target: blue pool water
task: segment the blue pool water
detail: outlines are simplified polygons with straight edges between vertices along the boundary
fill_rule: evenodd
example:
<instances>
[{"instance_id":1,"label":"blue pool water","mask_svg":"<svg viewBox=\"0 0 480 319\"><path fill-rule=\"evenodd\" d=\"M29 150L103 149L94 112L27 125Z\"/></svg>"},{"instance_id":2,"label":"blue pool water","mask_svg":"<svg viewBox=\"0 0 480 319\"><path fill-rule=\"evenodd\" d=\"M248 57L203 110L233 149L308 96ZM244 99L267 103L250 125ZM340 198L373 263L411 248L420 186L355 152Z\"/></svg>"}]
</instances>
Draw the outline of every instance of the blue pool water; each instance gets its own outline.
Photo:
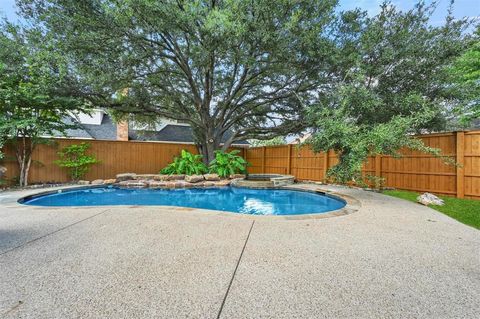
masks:
<instances>
[{"instance_id":1,"label":"blue pool water","mask_svg":"<svg viewBox=\"0 0 480 319\"><path fill-rule=\"evenodd\" d=\"M246 214L263 215L294 215L314 213L322 213L342 208L346 204L342 200L319 194L301 191L272 189L254 189L227 187L215 188L169 189L129 189L110 187L101 187L99 188L88 188L72 190L65 190L51 194L28 197L20 201L22 204L40 206L90 206L113 205L144 205L177 206L215 210Z\"/></svg>"}]
</instances>

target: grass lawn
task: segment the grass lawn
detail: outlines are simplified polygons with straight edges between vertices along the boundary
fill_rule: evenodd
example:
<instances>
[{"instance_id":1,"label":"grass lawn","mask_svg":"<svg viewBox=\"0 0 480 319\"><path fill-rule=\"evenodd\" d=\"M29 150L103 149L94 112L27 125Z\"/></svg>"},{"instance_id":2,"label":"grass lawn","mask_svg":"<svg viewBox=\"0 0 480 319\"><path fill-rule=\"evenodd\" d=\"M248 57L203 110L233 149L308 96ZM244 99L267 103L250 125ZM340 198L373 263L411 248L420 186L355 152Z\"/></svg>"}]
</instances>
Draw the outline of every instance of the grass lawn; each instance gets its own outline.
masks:
<instances>
[{"instance_id":1,"label":"grass lawn","mask_svg":"<svg viewBox=\"0 0 480 319\"><path fill-rule=\"evenodd\" d=\"M438 196L444 200L445 204L444 206L440 206L430 205L430 207L447 215L463 223L474 227L475 228L480 229L480 200L461 199L445 196ZM415 192L398 190L385 190L384 194L404 199L409 201L416 202L416 197L420 194Z\"/></svg>"}]
</instances>

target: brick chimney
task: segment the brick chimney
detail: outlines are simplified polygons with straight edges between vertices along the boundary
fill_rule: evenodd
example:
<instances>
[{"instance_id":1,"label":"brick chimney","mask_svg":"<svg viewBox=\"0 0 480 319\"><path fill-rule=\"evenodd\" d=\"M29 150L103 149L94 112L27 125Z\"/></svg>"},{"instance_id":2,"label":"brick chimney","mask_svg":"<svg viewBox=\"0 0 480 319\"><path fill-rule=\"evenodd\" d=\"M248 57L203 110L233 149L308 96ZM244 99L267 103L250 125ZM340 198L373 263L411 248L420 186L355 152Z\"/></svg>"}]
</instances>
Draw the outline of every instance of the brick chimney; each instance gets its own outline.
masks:
<instances>
[{"instance_id":1,"label":"brick chimney","mask_svg":"<svg viewBox=\"0 0 480 319\"><path fill-rule=\"evenodd\" d=\"M117 140L122 141L128 141L129 139L129 132L128 121L121 121L117 123Z\"/></svg>"}]
</instances>

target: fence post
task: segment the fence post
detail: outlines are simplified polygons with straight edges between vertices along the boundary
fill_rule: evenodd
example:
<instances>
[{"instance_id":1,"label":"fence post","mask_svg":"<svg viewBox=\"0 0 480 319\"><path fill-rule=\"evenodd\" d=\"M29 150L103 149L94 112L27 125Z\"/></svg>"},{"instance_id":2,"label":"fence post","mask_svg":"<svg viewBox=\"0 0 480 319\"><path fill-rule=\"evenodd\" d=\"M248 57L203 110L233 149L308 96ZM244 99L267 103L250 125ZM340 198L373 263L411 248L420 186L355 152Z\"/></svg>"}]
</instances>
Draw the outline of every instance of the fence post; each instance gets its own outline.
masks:
<instances>
[{"instance_id":1,"label":"fence post","mask_svg":"<svg viewBox=\"0 0 480 319\"><path fill-rule=\"evenodd\" d=\"M291 165L292 149L292 144L290 144L286 147L288 147L288 151L287 168L287 174L290 175L291 173Z\"/></svg>"},{"instance_id":2,"label":"fence post","mask_svg":"<svg viewBox=\"0 0 480 319\"><path fill-rule=\"evenodd\" d=\"M329 168L329 150L328 150L324 152L324 168L323 166L324 180L328 179L327 178L327 172Z\"/></svg>"},{"instance_id":3,"label":"fence post","mask_svg":"<svg viewBox=\"0 0 480 319\"><path fill-rule=\"evenodd\" d=\"M464 145L465 135L463 131L459 132L456 132L456 160L457 164L456 169L456 198L464 198Z\"/></svg>"},{"instance_id":4,"label":"fence post","mask_svg":"<svg viewBox=\"0 0 480 319\"><path fill-rule=\"evenodd\" d=\"M262 148L262 173L267 173L265 172L266 152L266 148L264 145Z\"/></svg>"},{"instance_id":5,"label":"fence post","mask_svg":"<svg viewBox=\"0 0 480 319\"><path fill-rule=\"evenodd\" d=\"M377 177L381 177L381 155L377 154L375 157L375 176Z\"/></svg>"}]
</instances>

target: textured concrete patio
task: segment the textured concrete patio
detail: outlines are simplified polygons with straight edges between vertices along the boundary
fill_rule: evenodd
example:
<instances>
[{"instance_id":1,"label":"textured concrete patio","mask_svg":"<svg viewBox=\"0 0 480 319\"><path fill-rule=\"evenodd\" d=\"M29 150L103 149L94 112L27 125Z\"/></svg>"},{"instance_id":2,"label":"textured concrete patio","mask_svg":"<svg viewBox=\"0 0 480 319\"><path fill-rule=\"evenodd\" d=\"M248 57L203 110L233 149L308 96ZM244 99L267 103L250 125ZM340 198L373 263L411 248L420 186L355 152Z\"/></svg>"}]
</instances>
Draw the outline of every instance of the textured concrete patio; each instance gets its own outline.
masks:
<instances>
[{"instance_id":1,"label":"textured concrete patio","mask_svg":"<svg viewBox=\"0 0 480 319\"><path fill-rule=\"evenodd\" d=\"M9 318L426 318L475 318L480 311L480 232L426 207L371 192L331 186L327 188L355 197L362 206L356 213L331 218L288 220L280 218L241 216L202 210L155 207L37 208L15 204L17 198L37 191L0 192L0 317Z\"/></svg>"}]
</instances>

